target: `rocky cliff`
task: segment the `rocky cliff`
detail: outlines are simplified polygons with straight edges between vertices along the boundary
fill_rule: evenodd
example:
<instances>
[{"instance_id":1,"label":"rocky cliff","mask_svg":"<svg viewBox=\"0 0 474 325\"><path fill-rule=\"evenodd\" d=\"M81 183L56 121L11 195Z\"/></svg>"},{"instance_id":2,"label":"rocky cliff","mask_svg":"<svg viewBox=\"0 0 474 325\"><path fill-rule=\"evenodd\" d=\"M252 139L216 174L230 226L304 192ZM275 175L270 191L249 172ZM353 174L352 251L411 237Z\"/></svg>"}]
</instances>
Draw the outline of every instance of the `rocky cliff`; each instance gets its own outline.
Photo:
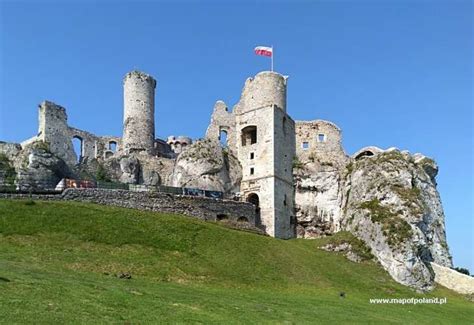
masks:
<instances>
[{"instance_id":1,"label":"rocky cliff","mask_svg":"<svg viewBox=\"0 0 474 325\"><path fill-rule=\"evenodd\" d=\"M70 167L60 158L51 152L47 143L39 141L31 143L24 147L19 145L5 144L1 145L0 158L0 169L2 169L0 173L0 185L8 187L14 187L17 185L20 190L26 191L39 189L54 188L59 181L64 177L72 177L74 174Z\"/></svg>"},{"instance_id":2,"label":"rocky cliff","mask_svg":"<svg viewBox=\"0 0 474 325\"><path fill-rule=\"evenodd\" d=\"M298 223L298 236L308 238L329 234L341 230L348 230L364 241L380 264L399 282L422 291L430 290L433 286L434 276L430 261L451 268L452 264L446 241L444 223L444 216L435 180L438 169L434 161L421 155L414 155L394 149L383 151L379 149L356 155L344 165L324 166L314 166L310 161L296 170L296 200Z\"/></svg>"},{"instance_id":3,"label":"rocky cliff","mask_svg":"<svg viewBox=\"0 0 474 325\"><path fill-rule=\"evenodd\" d=\"M171 182L172 186L183 187L192 187L225 192L238 192L240 188L240 182L242 178L242 173L240 163L232 153L227 150L222 148L219 142L207 139L196 142L190 146L178 156L175 165L171 178Z\"/></svg>"}]
</instances>

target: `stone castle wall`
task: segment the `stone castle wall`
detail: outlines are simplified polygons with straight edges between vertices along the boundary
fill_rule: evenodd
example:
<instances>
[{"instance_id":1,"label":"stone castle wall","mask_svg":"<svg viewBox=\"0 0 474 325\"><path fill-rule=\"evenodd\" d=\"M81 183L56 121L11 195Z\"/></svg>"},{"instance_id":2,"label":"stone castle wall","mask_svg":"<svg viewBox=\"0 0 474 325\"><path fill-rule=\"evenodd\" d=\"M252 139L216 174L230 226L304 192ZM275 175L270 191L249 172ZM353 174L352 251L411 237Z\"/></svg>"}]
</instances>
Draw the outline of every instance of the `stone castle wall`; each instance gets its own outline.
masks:
<instances>
[{"instance_id":1,"label":"stone castle wall","mask_svg":"<svg viewBox=\"0 0 474 325\"><path fill-rule=\"evenodd\" d=\"M45 142L49 144L49 150L69 164L74 164L77 160L69 133L69 128L67 122L67 116L65 108L49 101L45 101L40 104L39 113L39 130L36 139Z\"/></svg>"},{"instance_id":2,"label":"stone castle wall","mask_svg":"<svg viewBox=\"0 0 474 325\"><path fill-rule=\"evenodd\" d=\"M435 282L439 283L445 287L455 291L462 294L474 294L474 277L462 274L450 268L443 266L437 264L432 262L431 265L435 274Z\"/></svg>"},{"instance_id":3,"label":"stone castle wall","mask_svg":"<svg viewBox=\"0 0 474 325\"><path fill-rule=\"evenodd\" d=\"M228 107L224 102L219 100L215 104L211 117L211 121L207 129L206 134L206 138L210 139L221 140L221 132L225 132L227 135L227 145L230 151L235 151L237 145L236 124L236 119L233 113L228 111Z\"/></svg>"},{"instance_id":4,"label":"stone castle wall","mask_svg":"<svg viewBox=\"0 0 474 325\"><path fill-rule=\"evenodd\" d=\"M183 214L188 216L210 221L227 220L238 222L244 220L251 226L255 226L255 207L249 203L227 200L218 200L210 198L167 194L163 193L149 192L135 192L124 190L90 189L75 189L71 188L63 191L63 194L46 194L42 195L16 194L0 193L0 198L7 199L22 198L26 199L28 198L46 200L60 200L84 202L113 206L143 210L172 213Z\"/></svg>"},{"instance_id":5,"label":"stone castle wall","mask_svg":"<svg viewBox=\"0 0 474 325\"><path fill-rule=\"evenodd\" d=\"M313 121L296 121L296 153L300 161L305 161L317 159L323 162L333 163L336 162L343 164L347 162L347 157L342 147L342 139L341 130L332 122L321 120L315 120Z\"/></svg>"}]
</instances>

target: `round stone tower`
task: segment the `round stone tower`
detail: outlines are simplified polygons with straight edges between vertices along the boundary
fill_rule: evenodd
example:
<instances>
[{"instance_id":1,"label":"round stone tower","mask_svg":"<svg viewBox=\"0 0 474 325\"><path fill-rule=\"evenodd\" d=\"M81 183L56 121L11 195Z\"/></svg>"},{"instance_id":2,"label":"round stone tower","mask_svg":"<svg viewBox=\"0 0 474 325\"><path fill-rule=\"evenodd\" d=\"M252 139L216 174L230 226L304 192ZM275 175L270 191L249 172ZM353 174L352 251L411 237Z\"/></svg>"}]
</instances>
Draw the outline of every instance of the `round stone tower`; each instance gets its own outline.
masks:
<instances>
[{"instance_id":1,"label":"round stone tower","mask_svg":"<svg viewBox=\"0 0 474 325\"><path fill-rule=\"evenodd\" d=\"M276 72L265 71L259 73L253 78L248 78L243 89L240 103L242 112L268 106L273 104L285 112L286 112L286 96L287 82L286 77Z\"/></svg>"},{"instance_id":2,"label":"round stone tower","mask_svg":"<svg viewBox=\"0 0 474 325\"><path fill-rule=\"evenodd\" d=\"M128 73L124 78L124 115L123 138L123 150L128 153L134 152L145 151L151 153L154 147L155 132L154 119L154 97L156 84L156 80L148 74L138 71L133 71Z\"/></svg>"}]
</instances>

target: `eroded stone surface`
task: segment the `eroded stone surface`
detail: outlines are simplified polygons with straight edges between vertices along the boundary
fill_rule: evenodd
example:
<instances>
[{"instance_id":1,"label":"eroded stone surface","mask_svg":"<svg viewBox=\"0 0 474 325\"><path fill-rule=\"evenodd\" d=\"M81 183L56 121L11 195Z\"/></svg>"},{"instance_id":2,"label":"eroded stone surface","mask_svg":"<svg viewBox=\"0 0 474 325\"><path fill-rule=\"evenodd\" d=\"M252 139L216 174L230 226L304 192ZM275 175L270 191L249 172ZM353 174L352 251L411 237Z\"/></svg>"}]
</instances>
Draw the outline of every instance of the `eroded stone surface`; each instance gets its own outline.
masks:
<instances>
[{"instance_id":1,"label":"eroded stone surface","mask_svg":"<svg viewBox=\"0 0 474 325\"><path fill-rule=\"evenodd\" d=\"M233 192L238 192L242 175L241 167L236 157L230 152L222 148L218 142L207 139L196 142L188 147L186 151L182 152L177 159L172 176L172 186L181 187L192 187L224 192L228 193Z\"/></svg>"}]
</instances>

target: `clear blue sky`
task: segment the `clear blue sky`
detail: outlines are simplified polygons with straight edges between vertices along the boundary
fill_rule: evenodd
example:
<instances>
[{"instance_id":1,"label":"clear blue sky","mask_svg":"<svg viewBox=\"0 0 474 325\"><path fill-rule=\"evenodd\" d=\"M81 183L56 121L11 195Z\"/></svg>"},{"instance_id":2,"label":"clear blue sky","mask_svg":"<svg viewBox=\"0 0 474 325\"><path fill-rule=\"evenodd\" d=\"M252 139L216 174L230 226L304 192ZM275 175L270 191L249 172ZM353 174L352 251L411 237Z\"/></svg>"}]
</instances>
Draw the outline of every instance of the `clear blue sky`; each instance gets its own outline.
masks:
<instances>
[{"instance_id":1,"label":"clear blue sky","mask_svg":"<svg viewBox=\"0 0 474 325\"><path fill-rule=\"evenodd\" d=\"M438 184L446 215L448 241L457 266L467 267L474 273L473 187L473 9L471 1L334 1L268 2L260 1L220 4L216 2L180 2L176 4L161 2L83 2L0 1L0 140L19 142L37 133L37 105L46 98L66 107L71 125L102 135L122 135L122 79L126 72L136 68L152 74L157 80L156 101L157 136L188 135L196 138L204 135L215 100L222 99L231 107L237 102L245 79L269 67L269 59L255 56L252 51L256 45L275 45L275 70L290 76L288 90L288 111L294 119L325 119L333 121L343 129L344 147L350 155L363 146L374 145L384 148L394 146L414 152L421 152L436 159L440 168Z\"/></svg>"}]
</instances>

